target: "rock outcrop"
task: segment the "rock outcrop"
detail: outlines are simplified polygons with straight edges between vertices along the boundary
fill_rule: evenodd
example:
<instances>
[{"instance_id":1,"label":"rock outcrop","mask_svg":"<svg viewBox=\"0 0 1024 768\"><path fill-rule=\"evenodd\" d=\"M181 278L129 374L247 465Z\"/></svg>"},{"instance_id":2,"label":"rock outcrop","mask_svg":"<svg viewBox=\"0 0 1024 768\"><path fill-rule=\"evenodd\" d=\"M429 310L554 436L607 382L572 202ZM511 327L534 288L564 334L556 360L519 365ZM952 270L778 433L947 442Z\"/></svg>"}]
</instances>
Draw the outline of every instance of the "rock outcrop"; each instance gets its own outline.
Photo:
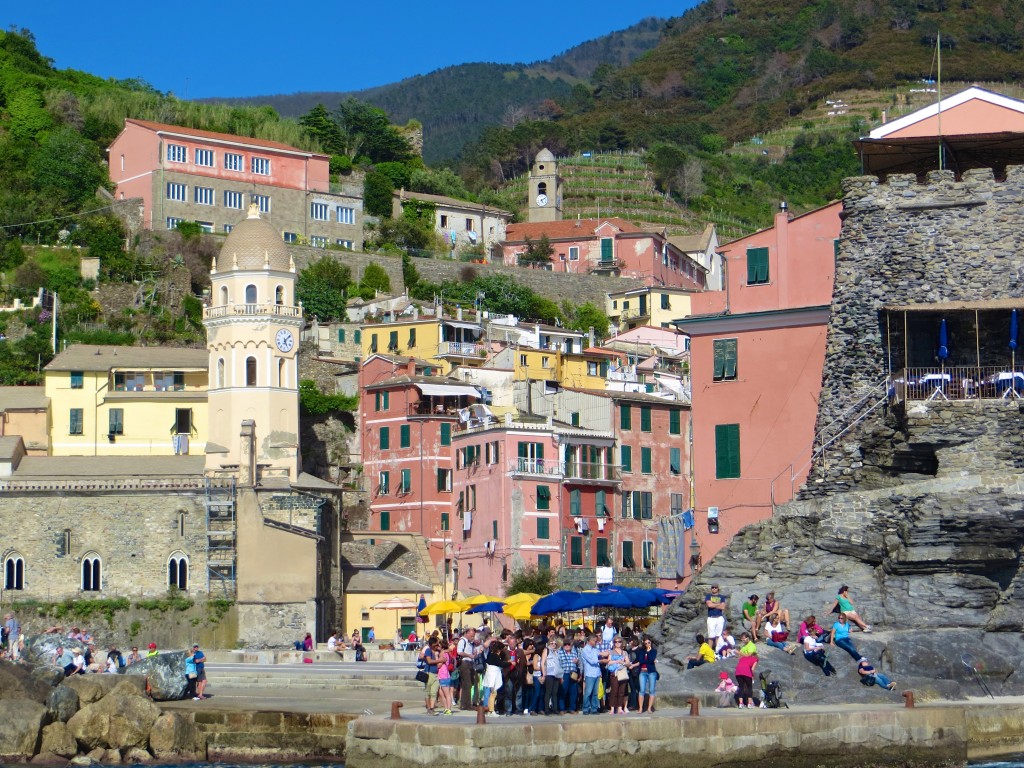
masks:
<instances>
[{"instance_id":1,"label":"rock outcrop","mask_svg":"<svg viewBox=\"0 0 1024 768\"><path fill-rule=\"evenodd\" d=\"M148 658L124 668L123 675L130 676L138 676L144 678L150 694L155 701L170 701L184 698L187 688L185 665L186 651L162 653L154 657Z\"/></svg>"},{"instance_id":2,"label":"rock outcrop","mask_svg":"<svg viewBox=\"0 0 1024 768\"><path fill-rule=\"evenodd\" d=\"M100 747L107 749L124 750L137 747L144 748L148 746L150 730L160 714L160 708L140 693L137 687L128 681L123 681L107 695L94 703L83 706L67 723L68 732L74 737L82 748L90 750Z\"/></svg>"},{"instance_id":3,"label":"rock outcrop","mask_svg":"<svg viewBox=\"0 0 1024 768\"><path fill-rule=\"evenodd\" d=\"M10 762L26 760L34 756L38 750L41 730L47 715L47 709L43 704L25 699L0 699L0 762Z\"/></svg>"}]
</instances>

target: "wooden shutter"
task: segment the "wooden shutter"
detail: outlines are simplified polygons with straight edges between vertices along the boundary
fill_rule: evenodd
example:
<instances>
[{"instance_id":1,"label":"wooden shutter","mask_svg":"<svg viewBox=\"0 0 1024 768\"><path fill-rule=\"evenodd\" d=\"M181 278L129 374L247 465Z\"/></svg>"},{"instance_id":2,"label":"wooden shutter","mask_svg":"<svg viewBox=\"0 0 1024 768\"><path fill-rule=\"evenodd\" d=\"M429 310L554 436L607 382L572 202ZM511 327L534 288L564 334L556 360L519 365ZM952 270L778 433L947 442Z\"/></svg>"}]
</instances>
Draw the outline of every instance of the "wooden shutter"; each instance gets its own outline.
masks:
<instances>
[{"instance_id":1,"label":"wooden shutter","mask_svg":"<svg viewBox=\"0 0 1024 768\"><path fill-rule=\"evenodd\" d=\"M738 424L727 424L725 425L716 425L715 430L716 464L716 478L723 479L740 477L740 437Z\"/></svg>"},{"instance_id":2,"label":"wooden shutter","mask_svg":"<svg viewBox=\"0 0 1024 768\"><path fill-rule=\"evenodd\" d=\"M768 282L769 278L769 253L768 248L753 248L747 249L747 265L748 269L747 284L763 284Z\"/></svg>"}]
</instances>

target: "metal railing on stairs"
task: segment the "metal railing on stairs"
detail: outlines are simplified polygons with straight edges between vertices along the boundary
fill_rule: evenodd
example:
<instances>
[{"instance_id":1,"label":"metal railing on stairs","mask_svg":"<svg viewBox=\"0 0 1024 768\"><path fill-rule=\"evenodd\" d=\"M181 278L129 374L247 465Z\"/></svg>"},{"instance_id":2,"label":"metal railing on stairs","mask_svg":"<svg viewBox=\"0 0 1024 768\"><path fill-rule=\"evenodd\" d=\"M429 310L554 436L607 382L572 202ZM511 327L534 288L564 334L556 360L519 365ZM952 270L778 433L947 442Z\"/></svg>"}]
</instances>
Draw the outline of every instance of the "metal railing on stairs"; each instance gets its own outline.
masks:
<instances>
[{"instance_id":1,"label":"metal railing on stairs","mask_svg":"<svg viewBox=\"0 0 1024 768\"><path fill-rule=\"evenodd\" d=\"M236 593L236 488L234 479L228 484L213 484L207 479L205 487L205 503L207 526L207 591L210 596L234 598Z\"/></svg>"}]
</instances>

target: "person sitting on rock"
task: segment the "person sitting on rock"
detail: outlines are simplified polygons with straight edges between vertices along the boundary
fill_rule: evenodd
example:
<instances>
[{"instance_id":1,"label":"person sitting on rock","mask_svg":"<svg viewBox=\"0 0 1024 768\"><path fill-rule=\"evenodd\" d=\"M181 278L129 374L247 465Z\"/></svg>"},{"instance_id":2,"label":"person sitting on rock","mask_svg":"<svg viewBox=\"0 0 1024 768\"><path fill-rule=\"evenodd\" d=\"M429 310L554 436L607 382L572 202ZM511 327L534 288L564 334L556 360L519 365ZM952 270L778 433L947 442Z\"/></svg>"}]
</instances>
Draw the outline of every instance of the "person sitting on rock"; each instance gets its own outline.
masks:
<instances>
[{"instance_id":1,"label":"person sitting on rock","mask_svg":"<svg viewBox=\"0 0 1024 768\"><path fill-rule=\"evenodd\" d=\"M858 661L858 673L860 676L860 682L866 686L877 685L891 691L896 688L896 683L880 672L877 672L868 659L862 656Z\"/></svg>"},{"instance_id":2,"label":"person sitting on rock","mask_svg":"<svg viewBox=\"0 0 1024 768\"><path fill-rule=\"evenodd\" d=\"M736 641L731 632L731 626L727 625L723 630L722 635L716 640L715 651L719 659L729 658L735 656L737 651L736 646Z\"/></svg>"},{"instance_id":3,"label":"person sitting on rock","mask_svg":"<svg viewBox=\"0 0 1024 768\"><path fill-rule=\"evenodd\" d=\"M347 649L347 647L343 639L338 636L337 632L335 632L328 638L327 645L328 651L335 652L338 656L343 658L343 651Z\"/></svg>"},{"instance_id":4,"label":"person sitting on rock","mask_svg":"<svg viewBox=\"0 0 1024 768\"><path fill-rule=\"evenodd\" d=\"M855 662L862 658L860 654L854 646L850 637L850 627L845 614L840 613L837 620L831 629L829 641L830 645L838 647L848 653Z\"/></svg>"},{"instance_id":5,"label":"person sitting on rock","mask_svg":"<svg viewBox=\"0 0 1024 768\"><path fill-rule=\"evenodd\" d=\"M72 649L73 658L72 663L72 669L69 674L65 668L66 676L86 674L88 670L82 648L78 647Z\"/></svg>"},{"instance_id":6,"label":"person sitting on rock","mask_svg":"<svg viewBox=\"0 0 1024 768\"><path fill-rule=\"evenodd\" d=\"M781 621L770 619L765 623L764 630L764 639L767 644L771 646L790 653L795 651L796 645L787 642L789 635L788 629Z\"/></svg>"},{"instance_id":7,"label":"person sitting on rock","mask_svg":"<svg viewBox=\"0 0 1024 768\"><path fill-rule=\"evenodd\" d=\"M872 631L871 626L865 623L859 616L855 609L852 602L849 597L849 585L841 585L835 600L829 612L845 614L848 620L860 628L864 632L868 633Z\"/></svg>"},{"instance_id":8,"label":"person sitting on rock","mask_svg":"<svg viewBox=\"0 0 1024 768\"><path fill-rule=\"evenodd\" d=\"M156 643L152 642L148 644L148 650L146 658L152 658L158 656L158 648Z\"/></svg>"},{"instance_id":9,"label":"person sitting on rock","mask_svg":"<svg viewBox=\"0 0 1024 768\"><path fill-rule=\"evenodd\" d=\"M776 598L773 590L767 593L761 615L760 622L765 622L771 619L776 624L781 623L788 628L790 624L790 615L788 609L782 608L778 600Z\"/></svg>"},{"instance_id":10,"label":"person sitting on rock","mask_svg":"<svg viewBox=\"0 0 1024 768\"><path fill-rule=\"evenodd\" d=\"M746 602L742 603L742 626L751 632L754 640L757 641L757 632L760 622L760 613L758 605L759 597L757 594L751 594Z\"/></svg>"},{"instance_id":11,"label":"person sitting on rock","mask_svg":"<svg viewBox=\"0 0 1024 768\"><path fill-rule=\"evenodd\" d=\"M807 634L803 639L804 652L804 656L807 661L822 669L823 673L827 677L836 673L835 669L828 660L824 645L811 635Z\"/></svg>"},{"instance_id":12,"label":"person sitting on rock","mask_svg":"<svg viewBox=\"0 0 1024 768\"><path fill-rule=\"evenodd\" d=\"M130 652L125 661L125 665L131 665L137 662L142 661L142 656L140 655L138 647L133 646Z\"/></svg>"},{"instance_id":13,"label":"person sitting on rock","mask_svg":"<svg viewBox=\"0 0 1024 768\"><path fill-rule=\"evenodd\" d=\"M54 664L64 670L65 677L69 676L75 672L75 667L73 657L70 649L66 649L62 646L57 646L54 656Z\"/></svg>"},{"instance_id":14,"label":"person sitting on rock","mask_svg":"<svg viewBox=\"0 0 1024 768\"><path fill-rule=\"evenodd\" d=\"M807 616L804 621L800 624L798 636L800 643L803 643L804 638L809 635L819 640L825 631L816 621L816 616L812 614Z\"/></svg>"},{"instance_id":15,"label":"person sitting on rock","mask_svg":"<svg viewBox=\"0 0 1024 768\"><path fill-rule=\"evenodd\" d=\"M699 647L696 655L686 657L687 669L691 669L709 663L713 663L716 659L715 654L711 647L706 641L704 635L696 634L696 641Z\"/></svg>"},{"instance_id":16,"label":"person sitting on rock","mask_svg":"<svg viewBox=\"0 0 1024 768\"><path fill-rule=\"evenodd\" d=\"M751 636L747 631L740 634L739 646L736 652L740 657L754 655L757 653L756 646Z\"/></svg>"}]
</instances>

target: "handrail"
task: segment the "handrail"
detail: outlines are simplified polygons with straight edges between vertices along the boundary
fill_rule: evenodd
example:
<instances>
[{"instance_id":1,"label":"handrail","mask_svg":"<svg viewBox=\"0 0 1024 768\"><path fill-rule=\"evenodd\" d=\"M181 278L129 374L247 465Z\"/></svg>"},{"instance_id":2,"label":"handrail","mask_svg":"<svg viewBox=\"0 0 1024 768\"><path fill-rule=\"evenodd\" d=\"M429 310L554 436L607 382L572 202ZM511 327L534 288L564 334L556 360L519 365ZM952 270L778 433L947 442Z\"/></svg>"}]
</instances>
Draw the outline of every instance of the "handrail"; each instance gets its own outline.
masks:
<instances>
[{"instance_id":1,"label":"handrail","mask_svg":"<svg viewBox=\"0 0 1024 768\"><path fill-rule=\"evenodd\" d=\"M203 319L210 319L229 316L243 316L266 315L285 317L302 317L302 307L273 304L266 304L246 303L244 304L229 304L206 307L203 311Z\"/></svg>"}]
</instances>

